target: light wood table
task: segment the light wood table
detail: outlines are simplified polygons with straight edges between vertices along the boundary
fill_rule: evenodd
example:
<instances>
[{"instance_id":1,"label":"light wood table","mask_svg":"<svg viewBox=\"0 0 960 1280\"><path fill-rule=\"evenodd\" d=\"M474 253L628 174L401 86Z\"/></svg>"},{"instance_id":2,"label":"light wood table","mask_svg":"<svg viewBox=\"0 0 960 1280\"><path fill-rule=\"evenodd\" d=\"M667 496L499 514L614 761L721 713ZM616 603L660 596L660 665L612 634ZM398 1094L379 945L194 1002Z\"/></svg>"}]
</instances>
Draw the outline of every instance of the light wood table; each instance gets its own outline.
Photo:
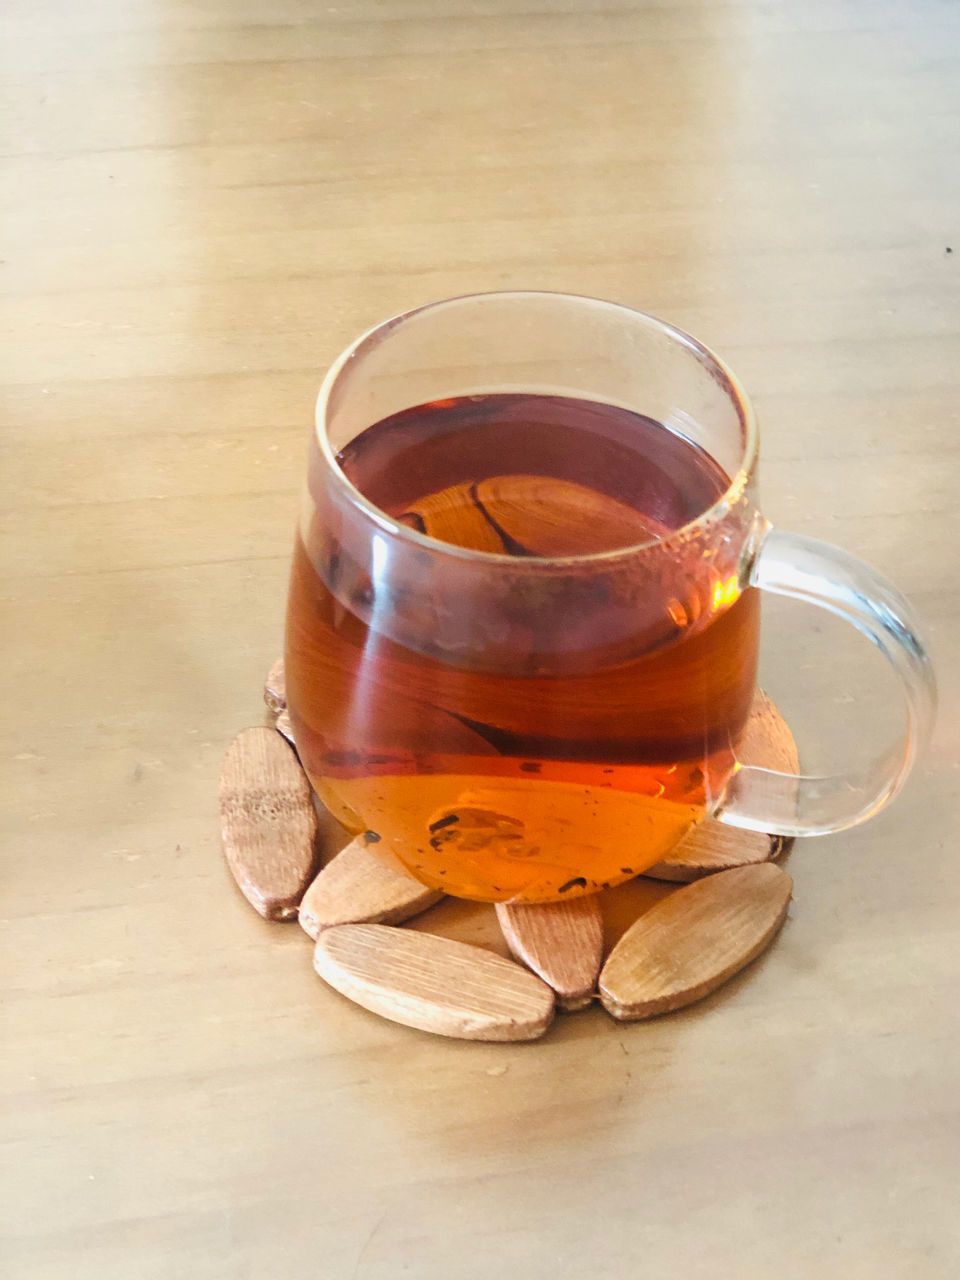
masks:
<instances>
[{"instance_id":1,"label":"light wood table","mask_svg":"<svg viewBox=\"0 0 960 1280\"><path fill-rule=\"evenodd\" d=\"M202 0L7 0L2 44L3 618L2 1229L0 1268L7 1280L199 1280L704 1277L710 1280L941 1278L959 1274L960 931L957 499L960 437L960 14L948 2L611 0ZM715 345L751 387L763 422L762 482L771 519L842 544L897 580L924 616L941 679L942 711L934 747L901 799L870 826L798 847L790 859L796 898L783 936L759 964L700 1006L649 1024L616 1025L599 1009L559 1021L542 1043L512 1047L442 1041L377 1020L322 986L300 929L260 922L230 885L220 858L214 797L219 758L234 732L260 719L259 686L278 650L296 495L317 384L329 360L361 329L409 305L463 291L514 286L564 289L613 298L658 313ZM769 610L763 679L793 721L808 763L853 759L885 734L895 710L871 651L819 616Z\"/></svg>"}]
</instances>

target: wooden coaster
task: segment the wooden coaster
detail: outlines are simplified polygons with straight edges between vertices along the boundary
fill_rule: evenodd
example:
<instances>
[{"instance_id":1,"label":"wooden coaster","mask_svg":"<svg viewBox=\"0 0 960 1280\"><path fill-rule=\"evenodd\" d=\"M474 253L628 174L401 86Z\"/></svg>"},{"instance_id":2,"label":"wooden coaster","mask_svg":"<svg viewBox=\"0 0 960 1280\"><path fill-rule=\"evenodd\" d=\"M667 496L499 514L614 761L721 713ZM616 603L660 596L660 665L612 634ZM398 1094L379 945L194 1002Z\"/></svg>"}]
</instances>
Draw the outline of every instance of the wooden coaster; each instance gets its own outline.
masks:
<instances>
[{"instance_id":1,"label":"wooden coaster","mask_svg":"<svg viewBox=\"0 0 960 1280\"><path fill-rule=\"evenodd\" d=\"M299 923L314 941L323 929L346 923L366 923L397 924L427 909L444 896L441 892L427 888L409 876L388 866L365 847L362 837L358 837L337 854L319 873L305 893L299 907Z\"/></svg>"},{"instance_id":2,"label":"wooden coaster","mask_svg":"<svg viewBox=\"0 0 960 1280\"><path fill-rule=\"evenodd\" d=\"M432 935L373 924L336 926L321 932L314 953L314 968L329 985L365 1008L391 1020L437 1034L472 1040L515 1041L534 1039L543 1034L554 1017L554 994L547 984L517 964L476 947Z\"/></svg>"},{"instance_id":3,"label":"wooden coaster","mask_svg":"<svg viewBox=\"0 0 960 1280\"><path fill-rule=\"evenodd\" d=\"M286 920L296 916L298 903L310 881L316 862L317 819L310 785L293 751L273 729L260 727L243 730L227 750L221 769L219 795L222 840L227 863L240 889L254 908L267 919Z\"/></svg>"},{"instance_id":4,"label":"wooden coaster","mask_svg":"<svg viewBox=\"0 0 960 1280\"><path fill-rule=\"evenodd\" d=\"M247 898L263 916L290 920L299 908L302 927L316 942L314 965L320 976L348 998L387 1018L434 1033L470 1039L525 1040L544 1034L556 1007L570 1011L585 1008L598 994L605 1009L618 1019L641 1019L682 1007L716 989L772 942L785 917L791 890L790 876L768 862L782 846L780 840L706 820L643 877L606 893L553 904L497 904L495 916L516 963L485 949L500 944L481 929L483 948L425 931L395 927L444 897L380 861L359 839L347 843L318 875L313 872L317 824L308 780L283 736L293 745L281 661L269 674L263 697L276 718L274 728L245 730L226 753L221 781L221 810L227 862ZM741 762L794 772L799 768L792 735L770 700L759 692L737 753ZM476 936L482 912L494 917L488 904L461 902L456 932ZM653 906L634 894L627 913L614 911L624 891L645 885L645 893L662 895ZM612 949L603 970L603 904L608 898ZM699 881L676 889L655 881Z\"/></svg>"},{"instance_id":5,"label":"wooden coaster","mask_svg":"<svg viewBox=\"0 0 960 1280\"><path fill-rule=\"evenodd\" d=\"M728 868L765 862L779 856L786 844L781 837L738 829L709 818L690 830L665 859L646 869L643 875L661 880L685 882ZM799 771L799 761L795 742L789 728L770 698L758 689L747 724L736 749L739 763L795 774Z\"/></svg>"},{"instance_id":6,"label":"wooden coaster","mask_svg":"<svg viewBox=\"0 0 960 1280\"><path fill-rule=\"evenodd\" d=\"M614 948L600 975L600 997L605 1008L617 1019L641 1019L683 1007L709 994L753 959L768 945L785 920L792 889L792 879L776 865L764 864L722 871L678 890L639 918Z\"/></svg>"},{"instance_id":7,"label":"wooden coaster","mask_svg":"<svg viewBox=\"0 0 960 1280\"><path fill-rule=\"evenodd\" d=\"M495 910L503 933L512 953L549 984L556 994L558 1008L570 1012L579 1010L591 1003L602 961L603 939L603 918L596 896L585 896L565 902L538 904L496 904Z\"/></svg>"}]
</instances>

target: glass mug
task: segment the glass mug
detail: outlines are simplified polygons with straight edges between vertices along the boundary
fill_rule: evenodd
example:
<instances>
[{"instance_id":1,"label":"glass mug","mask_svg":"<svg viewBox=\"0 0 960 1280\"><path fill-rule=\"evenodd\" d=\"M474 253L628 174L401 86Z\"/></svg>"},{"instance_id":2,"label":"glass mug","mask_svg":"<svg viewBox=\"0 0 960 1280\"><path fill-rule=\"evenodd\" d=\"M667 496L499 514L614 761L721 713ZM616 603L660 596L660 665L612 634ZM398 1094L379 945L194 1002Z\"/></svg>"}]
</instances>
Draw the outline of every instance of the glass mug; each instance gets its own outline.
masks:
<instances>
[{"instance_id":1,"label":"glass mug","mask_svg":"<svg viewBox=\"0 0 960 1280\"><path fill-rule=\"evenodd\" d=\"M546 902L598 890L631 877L660 860L694 823L711 816L733 826L788 836L834 832L869 818L900 788L930 730L936 696L932 671L906 600L878 574L836 547L772 529L758 510L754 480L758 435L751 405L732 372L701 343L653 317L607 302L551 292L504 292L454 298L396 316L362 336L334 363L320 391L290 586L286 648L287 698L300 756L321 798L338 819L377 853L426 884L467 899ZM755 695L761 590L806 600L845 618L879 647L899 676L907 710L903 737L861 771L840 777L802 777L738 763L735 749Z\"/></svg>"}]
</instances>

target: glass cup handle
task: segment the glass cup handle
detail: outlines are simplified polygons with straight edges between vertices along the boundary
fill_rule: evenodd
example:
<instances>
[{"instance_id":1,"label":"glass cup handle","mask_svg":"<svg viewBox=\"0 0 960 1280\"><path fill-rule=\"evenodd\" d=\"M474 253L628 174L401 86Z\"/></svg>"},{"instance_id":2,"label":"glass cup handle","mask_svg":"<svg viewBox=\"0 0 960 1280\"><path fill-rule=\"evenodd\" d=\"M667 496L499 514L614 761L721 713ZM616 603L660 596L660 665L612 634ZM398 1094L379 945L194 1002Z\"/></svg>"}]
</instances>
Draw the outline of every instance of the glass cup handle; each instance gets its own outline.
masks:
<instances>
[{"instance_id":1,"label":"glass cup handle","mask_svg":"<svg viewBox=\"0 0 960 1280\"><path fill-rule=\"evenodd\" d=\"M750 565L749 585L811 603L847 620L880 649L899 677L906 708L905 734L861 770L834 776L796 776L752 766L738 766L714 817L727 825L786 836L818 835L846 829L871 817L899 790L931 733L936 703L936 684L930 659L920 639L912 610L902 595L883 576L841 549L805 536L769 529Z\"/></svg>"}]
</instances>

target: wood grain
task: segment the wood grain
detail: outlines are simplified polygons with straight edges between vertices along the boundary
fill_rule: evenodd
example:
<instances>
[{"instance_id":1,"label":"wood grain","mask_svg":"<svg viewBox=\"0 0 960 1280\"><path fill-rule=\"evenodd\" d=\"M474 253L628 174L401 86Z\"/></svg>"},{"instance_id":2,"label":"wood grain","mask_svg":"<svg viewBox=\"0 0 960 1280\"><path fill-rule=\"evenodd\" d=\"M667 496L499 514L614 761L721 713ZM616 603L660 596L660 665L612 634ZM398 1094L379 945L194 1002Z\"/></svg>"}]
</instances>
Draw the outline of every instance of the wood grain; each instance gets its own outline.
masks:
<instances>
[{"instance_id":1,"label":"wood grain","mask_svg":"<svg viewBox=\"0 0 960 1280\"><path fill-rule=\"evenodd\" d=\"M8 0L0 14L0 526L1 606L0 1124L0 1269L9 1280L393 1279L406 1268L420 1280L698 1275L698 1280L940 1280L960 1274L956 1228L960 859L951 854L960 824L960 595L957 576L960 6L887 0L350 0L202 0ZM404 1033L327 992L312 970L301 930L268 927L225 882L213 808L220 759L239 728L260 721L263 676L281 647L291 546L318 383L355 335L410 305L486 288L555 288L623 301L678 324L725 355L754 400L761 426L760 499L773 523L836 543L873 563L911 597L931 637L942 684L935 746L893 806L865 827L796 849L796 918L734 998L635 1026L613 1023L599 1006L557 1022L541 1043L487 1046ZM897 713L878 655L825 617L775 603L764 609L763 680L794 726L809 768L862 761ZM493 911L447 900L435 908L461 936L501 942ZM646 879L623 887L645 907L674 887Z\"/></svg>"},{"instance_id":2,"label":"wood grain","mask_svg":"<svg viewBox=\"0 0 960 1280\"><path fill-rule=\"evenodd\" d=\"M310 785L293 752L272 729L257 727L244 730L231 744L221 766L219 797L222 841L227 863L240 889L257 911L267 919L288 920L297 916L297 907L316 865L318 827Z\"/></svg>"},{"instance_id":3,"label":"wood grain","mask_svg":"<svg viewBox=\"0 0 960 1280\"><path fill-rule=\"evenodd\" d=\"M602 1005L617 1019L640 1019L677 1009L708 995L757 956L771 942L783 923L790 901L793 880L781 869L769 863L722 871L676 891L637 920L616 944L599 977Z\"/></svg>"},{"instance_id":4,"label":"wood grain","mask_svg":"<svg viewBox=\"0 0 960 1280\"><path fill-rule=\"evenodd\" d=\"M314 953L314 967L321 977L342 994L367 1009L393 1021L433 1033L468 1040L519 1041L539 1038L553 1019L554 996L548 985L520 966L483 949L432 935L373 924L340 925L321 932Z\"/></svg>"},{"instance_id":5,"label":"wood grain","mask_svg":"<svg viewBox=\"0 0 960 1280\"><path fill-rule=\"evenodd\" d=\"M779 856L787 842L781 837L738 829L709 818L690 830L667 857L644 871L643 875L666 881L687 882L726 868L763 862ZM799 772L799 760L795 741L789 727L773 702L764 691L757 689L751 713L735 752L740 763L795 774Z\"/></svg>"},{"instance_id":6,"label":"wood grain","mask_svg":"<svg viewBox=\"0 0 960 1280\"><path fill-rule=\"evenodd\" d=\"M603 918L596 895L589 895L565 902L534 904L497 903L495 907L497 918L512 953L548 983L556 993L558 1009L574 1012L584 1008L591 1002L602 960L603 940Z\"/></svg>"},{"instance_id":7,"label":"wood grain","mask_svg":"<svg viewBox=\"0 0 960 1280\"><path fill-rule=\"evenodd\" d=\"M404 873L389 866L366 848L362 837L358 837L337 854L320 872L309 886L300 904L299 923L314 941L323 929L346 923L364 923L397 924L427 909L444 896L441 892L427 888Z\"/></svg>"}]
</instances>

